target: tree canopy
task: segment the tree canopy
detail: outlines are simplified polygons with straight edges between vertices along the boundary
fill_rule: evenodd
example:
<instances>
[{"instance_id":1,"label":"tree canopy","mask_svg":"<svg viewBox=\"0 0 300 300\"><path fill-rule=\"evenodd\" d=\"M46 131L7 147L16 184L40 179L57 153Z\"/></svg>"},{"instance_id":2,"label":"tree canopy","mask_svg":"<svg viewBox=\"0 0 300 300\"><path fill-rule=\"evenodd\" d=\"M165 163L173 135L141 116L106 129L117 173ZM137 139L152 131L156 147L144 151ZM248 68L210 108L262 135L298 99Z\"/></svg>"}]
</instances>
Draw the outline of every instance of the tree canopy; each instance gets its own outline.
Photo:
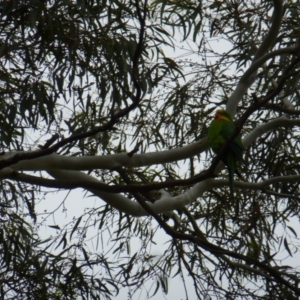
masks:
<instances>
[{"instance_id":1,"label":"tree canopy","mask_svg":"<svg viewBox=\"0 0 300 300\"><path fill-rule=\"evenodd\" d=\"M141 289L148 299L160 292L168 294L168 278L180 277L188 299L299 299L300 293L298 225L300 209L299 129L300 121L299 79L300 73L300 8L297 0L250 1L236 0L151 0L40 0L0 1L0 64L0 135L1 157L0 294L2 299L113 299L123 288L127 288L129 300ZM85 197L96 199L94 208L88 207L70 223L55 218L56 212L38 211L37 203L46 203L61 193L79 188L86 192ZM216 109L227 109L234 121L235 131L216 156L209 150L206 135ZM229 143L240 133L245 147L243 161L237 166L241 176L235 176L234 199L230 196L228 172L220 160ZM165 250L159 258L150 251L162 231L165 238ZM133 252L130 247L136 238L142 247ZM45 238L40 230L46 227L54 234ZM104 252L100 245L107 241L110 251ZM187 280L193 283L193 291L186 289Z\"/></svg>"}]
</instances>

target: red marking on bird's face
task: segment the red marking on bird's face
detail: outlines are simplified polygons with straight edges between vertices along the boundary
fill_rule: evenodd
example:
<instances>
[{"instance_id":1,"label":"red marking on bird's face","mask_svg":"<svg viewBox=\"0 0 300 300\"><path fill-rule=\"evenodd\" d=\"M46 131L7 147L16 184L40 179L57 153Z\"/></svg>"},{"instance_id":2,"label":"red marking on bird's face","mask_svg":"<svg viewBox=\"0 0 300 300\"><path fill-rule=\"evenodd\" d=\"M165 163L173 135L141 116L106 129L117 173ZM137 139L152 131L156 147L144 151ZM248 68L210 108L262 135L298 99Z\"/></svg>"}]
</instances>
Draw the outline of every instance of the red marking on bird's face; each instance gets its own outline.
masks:
<instances>
[{"instance_id":1,"label":"red marking on bird's face","mask_svg":"<svg viewBox=\"0 0 300 300\"><path fill-rule=\"evenodd\" d=\"M223 114L223 110L217 110L215 116L214 120L224 120L229 121L229 119Z\"/></svg>"}]
</instances>

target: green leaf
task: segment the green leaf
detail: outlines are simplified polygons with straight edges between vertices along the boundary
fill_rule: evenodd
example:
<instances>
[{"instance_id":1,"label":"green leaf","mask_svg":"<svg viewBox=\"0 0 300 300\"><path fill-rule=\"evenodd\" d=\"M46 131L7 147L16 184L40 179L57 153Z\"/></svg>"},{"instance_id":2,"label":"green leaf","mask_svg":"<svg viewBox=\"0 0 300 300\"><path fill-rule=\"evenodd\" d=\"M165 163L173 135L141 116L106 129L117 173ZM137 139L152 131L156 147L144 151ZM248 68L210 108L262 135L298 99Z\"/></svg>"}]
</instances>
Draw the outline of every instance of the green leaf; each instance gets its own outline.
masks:
<instances>
[{"instance_id":1,"label":"green leaf","mask_svg":"<svg viewBox=\"0 0 300 300\"><path fill-rule=\"evenodd\" d=\"M83 216L79 217L72 230L70 234L70 241L72 238L72 236L75 231L78 227L80 222L81 222L82 217Z\"/></svg>"}]
</instances>

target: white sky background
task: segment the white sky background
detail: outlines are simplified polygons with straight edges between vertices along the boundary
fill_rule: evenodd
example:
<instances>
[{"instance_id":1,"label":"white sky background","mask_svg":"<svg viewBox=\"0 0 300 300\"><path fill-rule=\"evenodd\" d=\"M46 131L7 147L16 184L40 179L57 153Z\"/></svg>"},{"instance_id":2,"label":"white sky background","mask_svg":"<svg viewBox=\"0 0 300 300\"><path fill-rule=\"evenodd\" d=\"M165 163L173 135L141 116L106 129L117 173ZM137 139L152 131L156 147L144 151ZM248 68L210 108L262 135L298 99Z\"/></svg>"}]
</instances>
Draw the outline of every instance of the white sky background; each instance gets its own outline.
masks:
<instances>
[{"instance_id":1,"label":"white sky background","mask_svg":"<svg viewBox=\"0 0 300 300\"><path fill-rule=\"evenodd\" d=\"M36 204L36 209L38 216L37 224L41 223L42 219L47 216L49 212L56 210L55 213L50 215L43 223L39 230L40 235L44 239L50 236L56 236L60 232L47 226L50 225L59 225L62 229L64 225L70 223L75 218L75 223L78 217L82 215L86 208L94 208L102 206L104 202L100 198L93 196L86 197L85 192L81 189L77 189L70 192L66 191L61 191L53 193L49 193L45 199ZM158 299L177 300L186 299L186 295L184 289L181 279L178 275L175 279L168 278L168 295L164 295L161 290L151 299ZM172 58L182 56L182 59L189 59L194 62L203 58L194 53L193 55L186 55L188 45L179 42L179 45L174 53L174 51L166 48L165 54ZM157 231L155 238L157 245L153 245L150 254L155 255L162 255L166 247L164 243L171 238L165 234L161 229ZM146 286L146 288L136 293L132 300L142 299L146 299L146 292L152 295L155 289L156 283L154 278L153 282ZM107 248L101 249L101 242L97 250L95 248L95 241L91 241L86 247L92 252L96 251L106 253L111 246L108 241L110 236L107 234L104 238L104 244ZM289 257L287 253L283 251L277 256L285 259L284 264L290 263L294 266L299 266L300 258L299 252L293 258ZM211 45L223 52L229 49L227 42L216 39ZM186 277L186 282L189 299L195 299L194 287L191 280ZM139 239L132 239L131 248L131 256L141 247ZM127 299L127 288L120 290L120 295L113 299L120 300ZM91 227L88 232L88 236L94 236L98 233L97 224L94 230ZM47 214L39 214L45 210L47 210ZM291 219L291 226L295 228L293 221ZM62 251L61 246L55 251ZM128 149L132 149L132 145L128 145ZM83 219L79 227L84 225ZM184 163L180 162L181 165L184 169ZM178 42L182 38L178 35ZM72 237L76 238L76 232ZM278 231L283 230L278 227ZM146 150L151 152L151 149ZM232 73L234 71L232 66ZM183 46L186 48L181 48ZM151 284L152 288L150 289Z\"/></svg>"}]
</instances>

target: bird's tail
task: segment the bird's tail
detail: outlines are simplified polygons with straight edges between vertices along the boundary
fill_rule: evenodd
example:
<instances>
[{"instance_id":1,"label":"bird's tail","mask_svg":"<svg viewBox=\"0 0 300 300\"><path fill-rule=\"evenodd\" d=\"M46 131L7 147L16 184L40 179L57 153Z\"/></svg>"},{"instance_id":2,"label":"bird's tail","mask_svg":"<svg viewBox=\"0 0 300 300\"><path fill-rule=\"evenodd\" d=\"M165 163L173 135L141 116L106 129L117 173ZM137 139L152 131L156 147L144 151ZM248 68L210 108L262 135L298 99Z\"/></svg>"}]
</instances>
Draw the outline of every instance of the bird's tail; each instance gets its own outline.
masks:
<instances>
[{"instance_id":1,"label":"bird's tail","mask_svg":"<svg viewBox=\"0 0 300 300\"><path fill-rule=\"evenodd\" d=\"M229 183L230 189L231 205L235 206L234 207L235 213L235 218L237 218L239 214L239 202L234 200L234 176L235 170L229 167L228 166L229 176Z\"/></svg>"},{"instance_id":2,"label":"bird's tail","mask_svg":"<svg viewBox=\"0 0 300 300\"><path fill-rule=\"evenodd\" d=\"M234 170L230 167L228 167L229 176L229 180L230 194L233 201L234 198Z\"/></svg>"},{"instance_id":3,"label":"bird's tail","mask_svg":"<svg viewBox=\"0 0 300 300\"><path fill-rule=\"evenodd\" d=\"M229 155L227 158L227 163L229 175L230 197L231 195L231 205L233 205L235 212L235 216L236 218L239 214L239 202L234 200L234 175L237 169L237 166L236 159L233 155Z\"/></svg>"}]
</instances>

